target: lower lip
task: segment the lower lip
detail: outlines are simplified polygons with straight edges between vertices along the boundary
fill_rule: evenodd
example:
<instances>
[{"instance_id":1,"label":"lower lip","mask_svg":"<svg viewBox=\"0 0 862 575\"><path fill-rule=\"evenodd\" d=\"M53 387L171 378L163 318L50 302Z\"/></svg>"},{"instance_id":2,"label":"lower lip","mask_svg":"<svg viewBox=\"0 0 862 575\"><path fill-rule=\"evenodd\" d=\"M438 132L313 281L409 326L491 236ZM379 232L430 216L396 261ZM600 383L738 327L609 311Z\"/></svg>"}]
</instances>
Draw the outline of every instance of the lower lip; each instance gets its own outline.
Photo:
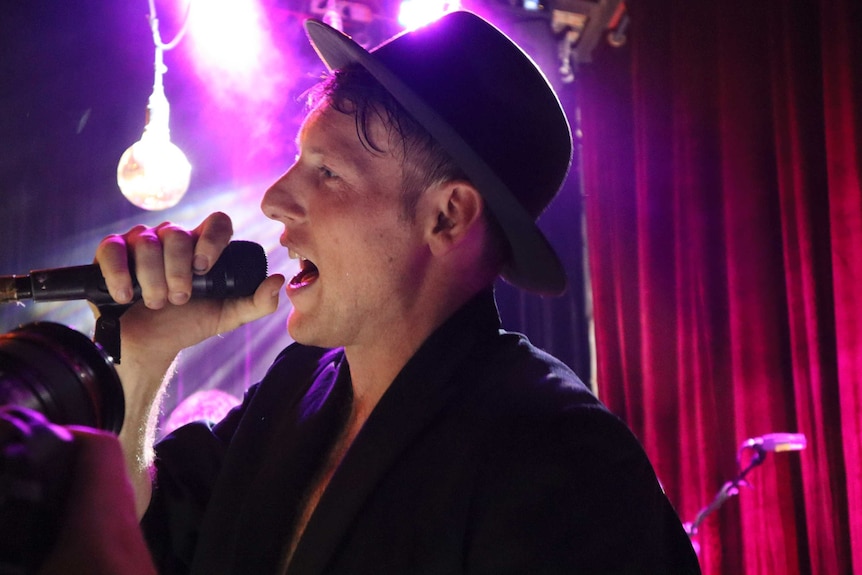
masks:
<instances>
[{"instance_id":1,"label":"lower lip","mask_svg":"<svg viewBox=\"0 0 862 575\"><path fill-rule=\"evenodd\" d=\"M317 278L310 281L304 281L300 283L289 283L285 286L285 290L288 295L293 293L297 293L307 288L316 283Z\"/></svg>"}]
</instances>

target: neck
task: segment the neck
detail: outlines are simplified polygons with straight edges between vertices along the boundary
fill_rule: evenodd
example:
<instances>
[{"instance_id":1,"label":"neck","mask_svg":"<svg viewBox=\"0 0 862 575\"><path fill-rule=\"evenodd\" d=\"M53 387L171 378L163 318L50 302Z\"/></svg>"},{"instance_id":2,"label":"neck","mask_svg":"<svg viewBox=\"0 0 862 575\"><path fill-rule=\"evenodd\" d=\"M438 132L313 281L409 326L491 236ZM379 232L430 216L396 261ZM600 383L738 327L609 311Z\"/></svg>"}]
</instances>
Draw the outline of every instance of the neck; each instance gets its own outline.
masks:
<instances>
[{"instance_id":1,"label":"neck","mask_svg":"<svg viewBox=\"0 0 862 575\"><path fill-rule=\"evenodd\" d=\"M415 299L422 305L417 305L403 311L402 319L371 342L345 347L345 354L349 363L354 396L353 406L354 415L358 420L359 426L368 417L383 395L403 368L432 333L477 293L476 289L445 295L425 295ZM434 306L428 306L426 302L435 302Z\"/></svg>"}]
</instances>

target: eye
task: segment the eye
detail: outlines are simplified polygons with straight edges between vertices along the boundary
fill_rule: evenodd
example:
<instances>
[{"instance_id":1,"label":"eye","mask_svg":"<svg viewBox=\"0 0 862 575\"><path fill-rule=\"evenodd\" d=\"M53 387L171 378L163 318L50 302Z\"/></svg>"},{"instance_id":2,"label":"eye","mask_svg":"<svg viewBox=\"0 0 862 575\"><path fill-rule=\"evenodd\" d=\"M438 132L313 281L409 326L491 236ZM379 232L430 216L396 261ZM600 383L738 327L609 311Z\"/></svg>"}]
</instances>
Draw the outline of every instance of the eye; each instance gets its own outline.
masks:
<instances>
[{"instance_id":1,"label":"eye","mask_svg":"<svg viewBox=\"0 0 862 575\"><path fill-rule=\"evenodd\" d=\"M331 170L325 166L320 166L318 169L319 172L324 179L333 179L339 177Z\"/></svg>"}]
</instances>

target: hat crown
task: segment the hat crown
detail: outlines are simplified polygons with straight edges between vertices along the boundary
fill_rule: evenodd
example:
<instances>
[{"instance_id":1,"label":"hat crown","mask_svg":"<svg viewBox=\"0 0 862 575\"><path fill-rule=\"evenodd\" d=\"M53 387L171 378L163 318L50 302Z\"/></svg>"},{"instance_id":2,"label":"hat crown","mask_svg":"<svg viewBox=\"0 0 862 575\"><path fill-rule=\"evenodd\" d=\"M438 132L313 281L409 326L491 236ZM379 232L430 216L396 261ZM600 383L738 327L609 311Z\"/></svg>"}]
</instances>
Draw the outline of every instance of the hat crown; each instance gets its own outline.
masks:
<instances>
[{"instance_id":1,"label":"hat crown","mask_svg":"<svg viewBox=\"0 0 862 575\"><path fill-rule=\"evenodd\" d=\"M426 102L484 161L498 176L533 219L537 218L557 193L568 171L572 156L572 140L568 122L557 97L545 77L528 55L495 28L469 12L453 12L422 28L397 36L373 50L372 54Z\"/></svg>"}]
</instances>

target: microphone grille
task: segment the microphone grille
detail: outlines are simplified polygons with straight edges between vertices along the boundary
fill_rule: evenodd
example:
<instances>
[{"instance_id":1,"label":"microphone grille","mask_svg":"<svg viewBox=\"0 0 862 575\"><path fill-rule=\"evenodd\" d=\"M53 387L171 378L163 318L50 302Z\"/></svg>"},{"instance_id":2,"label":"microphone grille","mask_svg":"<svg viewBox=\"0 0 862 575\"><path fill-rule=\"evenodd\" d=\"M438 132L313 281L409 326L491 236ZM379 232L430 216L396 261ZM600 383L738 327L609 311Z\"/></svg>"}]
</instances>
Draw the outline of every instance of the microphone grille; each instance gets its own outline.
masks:
<instances>
[{"instance_id":1,"label":"microphone grille","mask_svg":"<svg viewBox=\"0 0 862 575\"><path fill-rule=\"evenodd\" d=\"M237 240L230 242L208 275L212 281L209 292L210 296L217 298L250 296L256 289L267 276L268 271L265 251L261 245L250 241Z\"/></svg>"}]
</instances>

